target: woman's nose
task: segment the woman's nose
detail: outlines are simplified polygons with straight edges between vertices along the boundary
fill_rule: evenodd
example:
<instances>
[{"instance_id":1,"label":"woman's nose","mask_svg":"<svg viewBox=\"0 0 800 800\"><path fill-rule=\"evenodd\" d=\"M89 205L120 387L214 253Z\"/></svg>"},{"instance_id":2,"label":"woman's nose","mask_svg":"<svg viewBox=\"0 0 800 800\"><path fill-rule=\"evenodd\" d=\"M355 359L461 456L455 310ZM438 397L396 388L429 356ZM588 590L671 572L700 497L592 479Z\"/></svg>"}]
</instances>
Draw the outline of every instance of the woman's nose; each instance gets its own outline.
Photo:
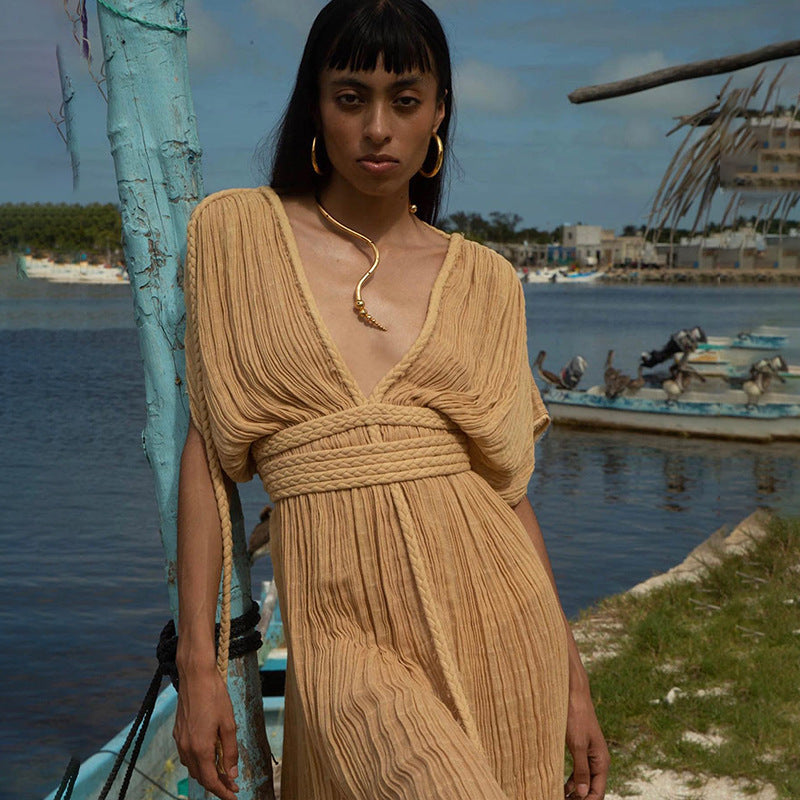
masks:
<instances>
[{"instance_id":1,"label":"woman's nose","mask_svg":"<svg viewBox=\"0 0 800 800\"><path fill-rule=\"evenodd\" d=\"M389 111L382 103L372 103L369 108L365 120L364 135L372 141L376 143L381 143L386 141L391 138L390 128Z\"/></svg>"}]
</instances>

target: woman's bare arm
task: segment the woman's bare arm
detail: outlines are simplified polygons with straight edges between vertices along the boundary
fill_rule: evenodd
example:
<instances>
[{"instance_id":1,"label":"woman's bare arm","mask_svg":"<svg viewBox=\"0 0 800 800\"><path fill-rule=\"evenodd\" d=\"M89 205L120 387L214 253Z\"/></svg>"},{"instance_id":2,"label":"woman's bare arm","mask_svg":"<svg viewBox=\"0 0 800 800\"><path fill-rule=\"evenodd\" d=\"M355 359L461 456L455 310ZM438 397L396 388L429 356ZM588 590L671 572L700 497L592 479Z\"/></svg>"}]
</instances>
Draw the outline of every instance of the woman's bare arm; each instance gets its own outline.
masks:
<instances>
[{"instance_id":1,"label":"woman's bare arm","mask_svg":"<svg viewBox=\"0 0 800 800\"><path fill-rule=\"evenodd\" d=\"M568 796L576 796L590 800L600 800L604 797L609 763L608 750L597 719L591 698L588 678L570 627L562 608L561 612L567 639L569 659L569 703L567 729L567 744L573 759L573 772L565 787ZM530 502L526 497L513 508L528 533L548 575L554 591L558 598L556 583L542 533Z\"/></svg>"},{"instance_id":2,"label":"woman's bare arm","mask_svg":"<svg viewBox=\"0 0 800 800\"><path fill-rule=\"evenodd\" d=\"M181 460L178 499L177 579L179 602L178 650L176 659L179 675L179 695L174 735L182 762L188 767L190 775L207 789L224 800L235 800L237 755L236 732L231 703L224 683L216 667L214 628L222 560L219 516L202 436L191 421ZM225 774L218 774L214 749L218 737L223 746Z\"/></svg>"}]
</instances>

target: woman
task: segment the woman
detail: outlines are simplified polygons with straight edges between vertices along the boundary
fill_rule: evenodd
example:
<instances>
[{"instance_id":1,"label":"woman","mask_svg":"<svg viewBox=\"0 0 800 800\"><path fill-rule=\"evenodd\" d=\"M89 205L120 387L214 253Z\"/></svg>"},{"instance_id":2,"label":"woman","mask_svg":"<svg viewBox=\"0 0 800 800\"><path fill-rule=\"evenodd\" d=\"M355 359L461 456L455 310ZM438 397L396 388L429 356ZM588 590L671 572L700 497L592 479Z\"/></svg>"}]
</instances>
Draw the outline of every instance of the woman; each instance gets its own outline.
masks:
<instances>
[{"instance_id":1,"label":"woman","mask_svg":"<svg viewBox=\"0 0 800 800\"><path fill-rule=\"evenodd\" d=\"M270 521L272 557L289 650L281 791L283 798L463 798L551 800L562 794L564 737L575 764L564 791L576 797L603 798L609 759L575 643L559 605L542 536L525 492L533 467L534 443L549 421L532 378L526 350L524 298L513 268L493 251L432 227L438 207L453 106L447 42L435 14L420 0L332 0L314 21L278 139L270 187L222 192L205 199L191 217L187 263L187 372L192 418L182 461L179 498L180 692L175 734L182 760L206 788L225 800L235 798L236 746L231 708L223 681L225 647L215 666L213 622L221 566L219 518L228 529L225 483L249 479L257 470L276 506ZM216 774L213 744L220 737L224 775Z\"/></svg>"}]
</instances>

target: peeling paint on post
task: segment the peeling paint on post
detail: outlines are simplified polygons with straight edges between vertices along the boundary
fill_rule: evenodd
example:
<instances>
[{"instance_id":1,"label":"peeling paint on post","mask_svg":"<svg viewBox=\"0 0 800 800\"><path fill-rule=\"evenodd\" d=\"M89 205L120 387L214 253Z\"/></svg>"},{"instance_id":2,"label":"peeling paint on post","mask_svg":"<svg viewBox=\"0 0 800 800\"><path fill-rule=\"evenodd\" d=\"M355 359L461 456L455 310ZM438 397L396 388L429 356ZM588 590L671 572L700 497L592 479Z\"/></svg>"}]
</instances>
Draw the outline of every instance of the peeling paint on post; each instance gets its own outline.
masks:
<instances>
[{"instance_id":1,"label":"peeling paint on post","mask_svg":"<svg viewBox=\"0 0 800 800\"><path fill-rule=\"evenodd\" d=\"M174 579L177 544L177 494L180 458L188 424L188 402L184 386L185 366L183 344L185 317L182 288L182 266L185 255L188 215L203 194L199 146L187 71L185 20L182 0L117 0L114 11L100 3L98 9L108 89L108 134L115 166L122 215L124 251L133 293L134 311L144 365L147 417L142 444L154 473L171 608L177 621L177 591ZM229 688L237 722L240 753L238 800L272 800L273 796L270 749L264 729L256 654L252 653L229 663ZM234 535L232 616L240 616L250 605L250 575L240 503L236 494L231 505ZM191 799L207 797L203 789L192 781Z\"/></svg>"}]
</instances>

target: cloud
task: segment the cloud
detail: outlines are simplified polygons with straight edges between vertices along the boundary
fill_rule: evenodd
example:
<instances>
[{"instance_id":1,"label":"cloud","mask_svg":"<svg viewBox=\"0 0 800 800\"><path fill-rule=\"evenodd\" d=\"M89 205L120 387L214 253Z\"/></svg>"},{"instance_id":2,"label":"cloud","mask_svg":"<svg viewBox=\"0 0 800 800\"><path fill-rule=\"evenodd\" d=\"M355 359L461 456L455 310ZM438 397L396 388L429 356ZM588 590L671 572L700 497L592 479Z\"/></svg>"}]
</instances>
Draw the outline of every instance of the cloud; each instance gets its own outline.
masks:
<instances>
[{"instance_id":1,"label":"cloud","mask_svg":"<svg viewBox=\"0 0 800 800\"><path fill-rule=\"evenodd\" d=\"M0 116L5 124L43 116L47 120L47 110L57 113L61 102L61 97L55 51L56 44L60 43L66 71L75 85L86 70L74 56L78 49L71 36L71 25L60 3L56 4L49 0L30 0L15 7L13 24L9 16L0 33Z\"/></svg>"},{"instance_id":2,"label":"cloud","mask_svg":"<svg viewBox=\"0 0 800 800\"><path fill-rule=\"evenodd\" d=\"M470 108L489 113L512 114L520 113L526 109L527 91L519 81L514 72L475 60L466 60L454 68L454 92L457 104L461 107Z\"/></svg>"},{"instance_id":3,"label":"cloud","mask_svg":"<svg viewBox=\"0 0 800 800\"><path fill-rule=\"evenodd\" d=\"M187 38L188 59L190 68L193 73L200 73L209 72L223 65L228 64L234 50L232 38L228 32L212 18L210 14L198 3L194 2L191 7L188 22L190 29Z\"/></svg>"},{"instance_id":4,"label":"cloud","mask_svg":"<svg viewBox=\"0 0 800 800\"><path fill-rule=\"evenodd\" d=\"M0 45L0 73L9 76L14 75L14 80L4 78L0 102L0 111L7 123L15 120L46 117L48 109L57 115L61 101L60 88L54 43L31 40L6 40ZM67 67L66 72L74 79L74 73Z\"/></svg>"},{"instance_id":5,"label":"cloud","mask_svg":"<svg viewBox=\"0 0 800 800\"><path fill-rule=\"evenodd\" d=\"M272 20L284 22L305 33L310 29L312 23L316 16L326 3L322 0L251 0L252 6L260 16ZM436 14L462 7L472 7L479 6L486 0L432 0L429 4Z\"/></svg>"},{"instance_id":6,"label":"cloud","mask_svg":"<svg viewBox=\"0 0 800 800\"><path fill-rule=\"evenodd\" d=\"M269 20L283 22L305 33L309 30L316 16L325 4L319 0L251 0L252 7L260 16Z\"/></svg>"},{"instance_id":7,"label":"cloud","mask_svg":"<svg viewBox=\"0 0 800 800\"><path fill-rule=\"evenodd\" d=\"M682 81L609 101L608 109L621 113L636 114L646 111L657 113L661 118L685 114L699 110L714 101L716 90L710 89L707 82ZM659 49L650 51L629 53L616 57L605 62L596 69L593 82L599 84L617 81L638 76L673 65Z\"/></svg>"}]
</instances>

